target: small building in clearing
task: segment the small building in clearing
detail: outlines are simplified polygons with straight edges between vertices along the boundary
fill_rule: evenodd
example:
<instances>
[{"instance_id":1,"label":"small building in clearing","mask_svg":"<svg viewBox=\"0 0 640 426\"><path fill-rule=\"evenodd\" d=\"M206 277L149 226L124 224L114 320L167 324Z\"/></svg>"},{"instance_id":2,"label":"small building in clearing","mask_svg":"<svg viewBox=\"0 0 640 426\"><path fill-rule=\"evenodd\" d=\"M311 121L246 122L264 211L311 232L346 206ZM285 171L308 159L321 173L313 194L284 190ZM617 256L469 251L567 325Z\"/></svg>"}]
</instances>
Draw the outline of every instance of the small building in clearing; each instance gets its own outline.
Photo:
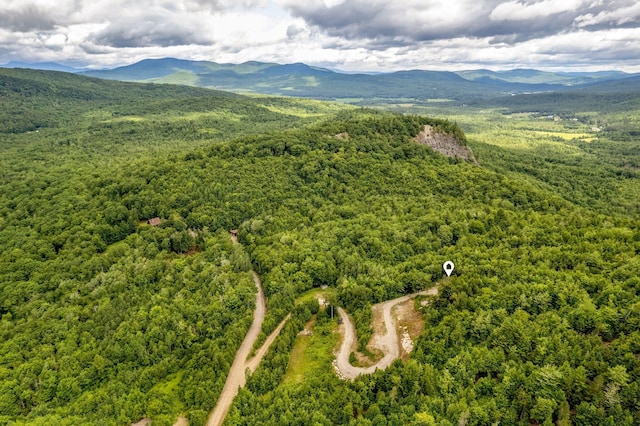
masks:
<instances>
[{"instance_id":1,"label":"small building in clearing","mask_svg":"<svg viewBox=\"0 0 640 426\"><path fill-rule=\"evenodd\" d=\"M161 220L159 217L155 217L150 219L146 222L150 225L155 227L161 224Z\"/></svg>"}]
</instances>

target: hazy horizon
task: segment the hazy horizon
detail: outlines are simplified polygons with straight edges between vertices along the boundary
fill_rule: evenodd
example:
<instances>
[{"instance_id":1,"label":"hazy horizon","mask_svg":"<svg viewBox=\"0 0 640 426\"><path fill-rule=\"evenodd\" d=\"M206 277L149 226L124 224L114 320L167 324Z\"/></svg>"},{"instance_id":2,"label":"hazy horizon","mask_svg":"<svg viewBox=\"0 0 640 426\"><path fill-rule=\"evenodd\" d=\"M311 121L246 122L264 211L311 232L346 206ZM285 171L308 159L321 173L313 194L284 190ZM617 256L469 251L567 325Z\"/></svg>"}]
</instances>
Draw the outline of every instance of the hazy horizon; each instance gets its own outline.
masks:
<instances>
[{"instance_id":1,"label":"hazy horizon","mask_svg":"<svg viewBox=\"0 0 640 426\"><path fill-rule=\"evenodd\" d=\"M112 70L123 67L131 66L147 60L155 61L170 60L204 62L209 62L224 65L240 65L253 62L264 63L272 63L278 65L293 65L299 63L316 68L321 68L338 73L347 74L381 74L408 71L429 71L452 72L467 72L485 70L497 73L524 70L554 73L583 73L614 72L625 73L631 75L636 74L640 72L633 72L612 68L589 70L564 68L538 68L534 67L502 68L489 67L479 68L439 69L420 68L384 70L346 70L335 67L327 66L314 65L301 62L270 62L253 60L249 60L241 62L218 62L214 60L197 60L186 58L164 57L156 58L144 58L138 61L113 66L99 67L92 67L90 64L83 67L56 61L27 62L25 61L11 61L6 63L0 64L1 68L18 68L23 65L27 68L49 70L45 65L56 66L72 69L76 72L93 71Z\"/></svg>"},{"instance_id":2,"label":"hazy horizon","mask_svg":"<svg viewBox=\"0 0 640 426\"><path fill-rule=\"evenodd\" d=\"M474 69L498 70L528 68L546 71L586 71L615 70L640 73L640 4L630 0L599 1L587 0L531 0L497 1L453 0L446 2L431 0L409 0L405 2L350 0L315 0L301 3L290 0L179 0L169 3L156 0L102 0L95 2L80 0L32 0L28 1L8 0L0 9L0 63L19 62L52 62L79 68L113 68L134 63L144 59L169 57L225 63L242 63L250 60L284 64L300 62L345 72L389 72L414 69L456 71Z\"/></svg>"}]
</instances>

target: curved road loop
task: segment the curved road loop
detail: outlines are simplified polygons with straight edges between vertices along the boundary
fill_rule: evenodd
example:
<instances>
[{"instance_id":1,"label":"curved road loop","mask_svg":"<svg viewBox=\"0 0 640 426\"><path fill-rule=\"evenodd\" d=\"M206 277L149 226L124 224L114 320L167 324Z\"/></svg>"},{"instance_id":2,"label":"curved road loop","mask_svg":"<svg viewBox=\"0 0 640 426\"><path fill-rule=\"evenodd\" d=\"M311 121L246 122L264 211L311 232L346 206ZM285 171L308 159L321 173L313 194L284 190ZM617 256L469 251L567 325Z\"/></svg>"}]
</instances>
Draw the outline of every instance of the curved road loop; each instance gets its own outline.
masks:
<instances>
[{"instance_id":1,"label":"curved road loop","mask_svg":"<svg viewBox=\"0 0 640 426\"><path fill-rule=\"evenodd\" d=\"M371 374L378 369L386 369L396 359L400 357L400 340L397 331L396 323L391 311L395 306L413 298L419 295L435 295L439 292L437 286L430 289L391 300L373 306L372 309L382 309L385 329L385 335L372 335L373 346L383 352L384 356L374 365L367 367L356 367L350 364L349 359L350 353L356 350L356 333L355 328L349 317L342 308L338 308L338 312L344 325L344 338L340 347L336 360L336 368L340 376L351 381L360 375L367 374Z\"/></svg>"},{"instance_id":2,"label":"curved road loop","mask_svg":"<svg viewBox=\"0 0 640 426\"><path fill-rule=\"evenodd\" d=\"M255 353L254 358L248 359L254 345L260 333L266 312L266 300L260 278L256 272L252 271L253 278L257 289L256 302L253 321L244 339L237 352L218 400L207 421L206 426L221 426L240 388L245 387L246 381L247 369L249 374L254 372L291 315L287 315L276 328L267 338L264 343ZM356 335L355 328L349 317L341 307L337 309L344 325L344 337L336 359L336 368L340 376L350 381L363 374L371 374L378 369L385 369L396 359L400 356L400 342L397 331L395 320L392 316L392 310L395 306L420 295L435 295L439 292L437 286L428 290L404 296L375 305L371 309L382 309L386 334L372 336L373 346L383 352L384 356L374 365L367 367L353 367L349 361L349 354L356 349ZM231 239L234 244L238 244L237 237L232 234ZM151 419L143 419L139 424L149 423Z\"/></svg>"},{"instance_id":3,"label":"curved road loop","mask_svg":"<svg viewBox=\"0 0 640 426\"><path fill-rule=\"evenodd\" d=\"M225 384L215 407L211 413L205 426L221 426L240 388L245 386L246 382L246 369L253 373L290 316L287 316L267 338L261 348L257 350L255 355L250 361L248 358L255 343L260 333L262 325L266 312L266 300L260 279L256 272L252 271L254 282L258 290L256 297L256 304L253 321L242 343L237 352L227 377ZM232 235L231 240L237 245L237 239Z\"/></svg>"}]
</instances>

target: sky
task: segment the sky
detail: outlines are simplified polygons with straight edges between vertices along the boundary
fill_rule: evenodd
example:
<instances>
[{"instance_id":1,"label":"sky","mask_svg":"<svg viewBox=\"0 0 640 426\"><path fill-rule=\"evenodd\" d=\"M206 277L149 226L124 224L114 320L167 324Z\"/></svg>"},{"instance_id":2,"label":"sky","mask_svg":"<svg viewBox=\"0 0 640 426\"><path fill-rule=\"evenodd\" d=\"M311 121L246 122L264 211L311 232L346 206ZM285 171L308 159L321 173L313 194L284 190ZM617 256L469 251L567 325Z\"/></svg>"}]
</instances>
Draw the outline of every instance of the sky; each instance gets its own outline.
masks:
<instances>
[{"instance_id":1,"label":"sky","mask_svg":"<svg viewBox=\"0 0 640 426\"><path fill-rule=\"evenodd\" d=\"M281 63L303 62L312 65L352 72L364 71L492 69L529 68L572 71L620 70L640 73L640 3L635 0L235 0L2 0L0 7L0 64L12 61L33 62L56 62L78 67L107 68L130 64L143 59L170 57L226 63L240 63L251 60Z\"/></svg>"}]
</instances>

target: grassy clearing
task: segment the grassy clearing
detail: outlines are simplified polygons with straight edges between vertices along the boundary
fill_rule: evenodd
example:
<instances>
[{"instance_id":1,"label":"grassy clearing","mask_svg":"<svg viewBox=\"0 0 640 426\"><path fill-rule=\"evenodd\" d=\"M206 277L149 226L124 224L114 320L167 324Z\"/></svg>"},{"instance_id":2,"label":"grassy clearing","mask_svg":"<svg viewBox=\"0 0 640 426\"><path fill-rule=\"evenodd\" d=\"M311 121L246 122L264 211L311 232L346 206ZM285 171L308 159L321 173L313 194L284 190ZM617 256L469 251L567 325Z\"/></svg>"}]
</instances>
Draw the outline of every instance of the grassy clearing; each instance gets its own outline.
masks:
<instances>
[{"instance_id":1,"label":"grassy clearing","mask_svg":"<svg viewBox=\"0 0 640 426\"><path fill-rule=\"evenodd\" d=\"M431 98L426 100L427 103L447 103L454 102L454 100L445 98Z\"/></svg>"},{"instance_id":2,"label":"grassy clearing","mask_svg":"<svg viewBox=\"0 0 640 426\"><path fill-rule=\"evenodd\" d=\"M335 289L329 288L323 289L319 288L315 288L308 291L300 296L296 300L296 304L299 304L307 302L313 299L317 299L318 300L322 299L326 301L329 300L335 299Z\"/></svg>"},{"instance_id":3,"label":"grassy clearing","mask_svg":"<svg viewBox=\"0 0 640 426\"><path fill-rule=\"evenodd\" d=\"M296 341L293 346L289 363L286 373L283 379L284 382L294 382L299 383L304 379L304 375L305 365L304 366L306 352L311 342L313 335L301 334L297 336ZM305 325L305 330L313 331L316 321L315 315L312 320Z\"/></svg>"},{"instance_id":4,"label":"grassy clearing","mask_svg":"<svg viewBox=\"0 0 640 426\"><path fill-rule=\"evenodd\" d=\"M532 133L543 137L548 137L559 138L565 141L568 141L576 139L580 139L588 141L594 140L595 136L592 134L583 133L565 132L536 131Z\"/></svg>"},{"instance_id":5,"label":"grassy clearing","mask_svg":"<svg viewBox=\"0 0 640 426\"><path fill-rule=\"evenodd\" d=\"M288 367L282 382L283 385L303 382L325 374L333 374L332 365L334 357L333 351L336 346L339 339L339 335L337 331L337 321L329 319L323 311L316 316L307 324L306 329L312 331L312 335L308 335L302 334L297 336L292 351Z\"/></svg>"},{"instance_id":6,"label":"grassy clearing","mask_svg":"<svg viewBox=\"0 0 640 426\"><path fill-rule=\"evenodd\" d=\"M165 403L169 403L173 412L184 412L186 407L178 395L178 387L182 380L185 371L179 371L179 372L168 376L166 381L155 384L150 390L150 394L156 399Z\"/></svg>"}]
</instances>

